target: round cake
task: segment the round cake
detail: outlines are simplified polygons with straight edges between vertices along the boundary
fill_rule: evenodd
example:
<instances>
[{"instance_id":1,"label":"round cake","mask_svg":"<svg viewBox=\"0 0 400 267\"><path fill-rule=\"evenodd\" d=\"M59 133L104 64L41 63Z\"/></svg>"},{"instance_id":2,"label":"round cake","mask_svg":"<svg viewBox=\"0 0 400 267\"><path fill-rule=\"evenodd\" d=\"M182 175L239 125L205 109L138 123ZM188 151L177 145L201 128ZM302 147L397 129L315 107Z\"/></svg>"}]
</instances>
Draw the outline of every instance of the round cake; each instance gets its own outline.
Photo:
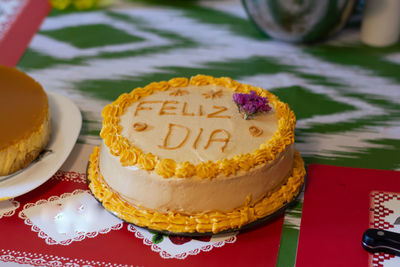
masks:
<instances>
[{"instance_id":1,"label":"round cake","mask_svg":"<svg viewBox=\"0 0 400 267\"><path fill-rule=\"evenodd\" d=\"M106 209L128 222L144 227L176 233L216 233L231 229L239 229L245 225L272 214L297 196L304 180L304 164L294 145L295 116L293 111L273 94L261 88L239 83L229 78L215 78L210 76L198 75L189 79L179 78L150 84L143 88L137 88L128 94L124 94L103 109L102 144L92 152L88 172L89 188Z\"/></svg>"},{"instance_id":2,"label":"round cake","mask_svg":"<svg viewBox=\"0 0 400 267\"><path fill-rule=\"evenodd\" d=\"M0 136L0 176L8 175L26 167L35 159L48 143L50 136L50 118L48 101L47 96L40 84L24 73L14 68L0 66L0 81L1 85L0 90L0 123L1 127Z\"/></svg>"}]
</instances>

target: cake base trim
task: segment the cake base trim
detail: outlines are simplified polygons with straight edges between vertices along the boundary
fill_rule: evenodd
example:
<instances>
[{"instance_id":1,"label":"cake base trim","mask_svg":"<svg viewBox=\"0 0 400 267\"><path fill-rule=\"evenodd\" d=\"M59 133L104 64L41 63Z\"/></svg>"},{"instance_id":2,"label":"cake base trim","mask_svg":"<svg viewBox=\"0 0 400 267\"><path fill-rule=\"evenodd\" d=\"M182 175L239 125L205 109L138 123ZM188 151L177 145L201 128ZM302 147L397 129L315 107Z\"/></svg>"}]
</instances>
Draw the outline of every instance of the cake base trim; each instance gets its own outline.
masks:
<instances>
[{"instance_id":1,"label":"cake base trim","mask_svg":"<svg viewBox=\"0 0 400 267\"><path fill-rule=\"evenodd\" d=\"M250 204L251 200L250 196L243 206L227 212L215 211L192 215L175 212L161 213L152 210L136 207L125 201L106 184L99 170L99 147L95 147L89 159L88 174L87 178L89 184L89 188L96 199L102 203L103 207L118 217L129 223L159 231L167 231L171 233L217 233L227 230L238 230L248 224L264 218L278 211L284 206L296 198L304 182L305 170L303 160L297 150L295 152L293 166L290 175L285 184L280 187L277 191L271 193L254 203Z\"/></svg>"}]
</instances>

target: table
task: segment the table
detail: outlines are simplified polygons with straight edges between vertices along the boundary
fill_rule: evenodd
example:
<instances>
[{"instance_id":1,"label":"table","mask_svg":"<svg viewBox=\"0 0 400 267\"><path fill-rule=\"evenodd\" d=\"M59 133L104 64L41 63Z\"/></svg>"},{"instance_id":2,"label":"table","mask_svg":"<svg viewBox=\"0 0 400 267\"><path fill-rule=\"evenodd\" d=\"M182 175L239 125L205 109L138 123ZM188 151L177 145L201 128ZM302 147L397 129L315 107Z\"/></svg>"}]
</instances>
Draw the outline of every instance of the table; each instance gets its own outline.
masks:
<instances>
[{"instance_id":1,"label":"table","mask_svg":"<svg viewBox=\"0 0 400 267\"><path fill-rule=\"evenodd\" d=\"M293 45L272 40L260 33L248 19L239 0L226 1L203 1L178 3L119 1L107 9L84 12L69 12L53 11L48 15L19 60L17 66L39 81L48 92L58 93L71 99L79 108L83 116L83 125L77 144L69 158L57 174L64 179L80 179L85 172L87 158L93 146L99 143L99 132L101 128L101 111L103 107L122 93L151 82L182 76L187 77L199 74L228 77L268 89L290 104L297 116L296 145L308 165L314 163L351 167L394 170L400 170L400 43L391 47L378 49L365 46L359 42L359 24L355 23L349 25L339 34L324 42L312 45ZM275 251L276 266L293 266L295 262L302 207L301 199L295 206L287 211L282 219L283 225L276 223L278 246ZM202 251L198 254L228 255L234 251L235 241L226 241L223 247L215 247L209 252ZM157 258L157 265L163 260L140 240L137 244ZM120 262L140 266L146 261L141 259L136 262ZM180 263L200 256L186 256Z\"/></svg>"}]
</instances>

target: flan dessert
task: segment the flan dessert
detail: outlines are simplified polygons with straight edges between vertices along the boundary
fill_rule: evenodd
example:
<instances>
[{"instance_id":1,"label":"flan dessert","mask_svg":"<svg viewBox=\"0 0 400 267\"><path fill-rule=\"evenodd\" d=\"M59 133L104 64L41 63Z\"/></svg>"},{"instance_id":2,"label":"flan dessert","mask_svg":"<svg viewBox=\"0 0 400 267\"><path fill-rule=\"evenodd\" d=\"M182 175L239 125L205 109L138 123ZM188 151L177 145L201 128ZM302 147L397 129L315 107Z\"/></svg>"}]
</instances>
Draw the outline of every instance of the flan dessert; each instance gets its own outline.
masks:
<instances>
[{"instance_id":1,"label":"flan dessert","mask_svg":"<svg viewBox=\"0 0 400 267\"><path fill-rule=\"evenodd\" d=\"M41 85L33 79L24 73L14 68L0 66L0 123L1 127L0 136L0 176L6 176L26 167L34 160L45 147L49 140L51 131L50 126L50 117L48 99L46 94Z\"/></svg>"},{"instance_id":2,"label":"flan dessert","mask_svg":"<svg viewBox=\"0 0 400 267\"><path fill-rule=\"evenodd\" d=\"M156 82L122 95L102 110L103 124L100 135L102 139L100 146L94 148L89 160L88 177L90 190L106 209L126 221L142 227L174 233L216 233L226 230L234 230L274 213L296 197L304 181L305 170L303 161L294 145L295 114L288 106L271 93L261 88L240 83L226 77L216 78L210 76L199 75L189 78L175 78L168 81Z\"/></svg>"}]
</instances>

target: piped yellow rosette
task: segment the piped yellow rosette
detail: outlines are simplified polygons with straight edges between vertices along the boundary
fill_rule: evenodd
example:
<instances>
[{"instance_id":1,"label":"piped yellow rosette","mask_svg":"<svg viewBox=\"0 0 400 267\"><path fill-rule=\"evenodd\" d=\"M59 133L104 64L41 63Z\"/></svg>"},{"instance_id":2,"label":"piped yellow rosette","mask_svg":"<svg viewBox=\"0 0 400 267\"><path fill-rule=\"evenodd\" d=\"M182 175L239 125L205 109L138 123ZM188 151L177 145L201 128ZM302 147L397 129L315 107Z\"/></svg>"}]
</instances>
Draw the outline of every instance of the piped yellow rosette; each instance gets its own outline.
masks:
<instances>
[{"instance_id":1,"label":"piped yellow rosette","mask_svg":"<svg viewBox=\"0 0 400 267\"><path fill-rule=\"evenodd\" d=\"M123 94L115 101L104 108L102 112L103 120L103 127L100 134L112 155L118 157L122 166L135 166L141 169L154 172L164 178L189 178L195 176L204 179L212 179L220 175L228 176L233 175L240 171L247 171L258 166L272 161L289 146L294 143L294 129L296 121L294 113L287 104L280 101L276 96L261 88L239 83L227 77L218 78L202 75L197 75L189 79L183 78L175 78L168 81L154 82L142 88L136 88L132 92ZM129 141L121 133L120 117L131 104L158 91L166 91L184 87L190 85L196 86L215 85L222 86L238 93L249 93L254 90L259 96L267 97L270 105L276 112L278 120L278 128L271 139L260 145L255 151L216 161L202 162L196 165L189 162L177 162L172 159L160 158L150 153L145 153ZM295 150L293 165L286 182L279 188L256 200L252 200L250 194L241 207L226 212L214 211L191 215L177 212L161 213L132 205L124 200L118 193L113 191L104 180L99 170L99 149L97 146L90 157L90 162L88 172L89 187L96 198L102 203L105 208L126 221L140 226L158 230L165 230L176 233L191 232L203 233L208 232L217 233L229 229L239 229L243 226L273 213L290 201L298 194L304 181L305 172L304 163L299 153Z\"/></svg>"}]
</instances>

